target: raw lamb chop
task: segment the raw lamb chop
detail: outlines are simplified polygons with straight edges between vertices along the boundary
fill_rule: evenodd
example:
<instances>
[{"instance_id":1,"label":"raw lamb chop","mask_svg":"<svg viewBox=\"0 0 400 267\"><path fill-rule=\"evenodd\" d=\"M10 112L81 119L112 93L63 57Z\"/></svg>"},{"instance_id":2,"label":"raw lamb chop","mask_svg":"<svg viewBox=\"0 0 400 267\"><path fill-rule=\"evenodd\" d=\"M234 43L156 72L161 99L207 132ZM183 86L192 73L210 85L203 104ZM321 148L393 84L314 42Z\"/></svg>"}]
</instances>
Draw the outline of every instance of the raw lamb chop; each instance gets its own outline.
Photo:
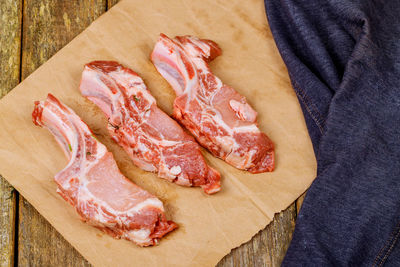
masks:
<instances>
[{"instance_id":1,"label":"raw lamb chop","mask_svg":"<svg viewBox=\"0 0 400 267\"><path fill-rule=\"evenodd\" d=\"M147 89L142 79L132 70L112 61L95 61L85 65L82 77L80 88L82 94L100 107L107 117L109 122L108 128L110 134L115 141L123 147L137 166L146 171L158 172L158 176L180 185L187 186L201 186L206 193L211 194L220 191L220 177L219 173L207 165L200 151L200 147L191 136L184 132L180 125L172 119L157 106L154 98Z\"/></svg>"},{"instance_id":2,"label":"raw lamb chop","mask_svg":"<svg viewBox=\"0 0 400 267\"><path fill-rule=\"evenodd\" d=\"M160 74L167 80L174 90L177 96L174 102L174 109L173 116L192 133L200 144L208 149L211 153L237 168L247 170L254 173L273 171L274 167L274 145L266 135L259 130L256 120L257 112L247 103L246 99L230 87L222 83L220 79L211 73L208 63L221 54L221 49L212 41L189 36L177 36L172 40L162 33L151 55L151 60Z\"/></svg>"},{"instance_id":3,"label":"raw lamb chop","mask_svg":"<svg viewBox=\"0 0 400 267\"><path fill-rule=\"evenodd\" d=\"M160 238L177 227L174 222L166 220L162 202L157 198L133 183L121 174L111 153L107 151L106 147L98 141L85 123L69 108L61 103L50 93L45 101L36 101L34 110L32 114L33 121L36 125L46 127L54 136L69 160L68 165L54 177L58 186L57 192L76 209L82 220L116 238L122 238L132 241L141 246L155 245Z\"/></svg>"}]
</instances>

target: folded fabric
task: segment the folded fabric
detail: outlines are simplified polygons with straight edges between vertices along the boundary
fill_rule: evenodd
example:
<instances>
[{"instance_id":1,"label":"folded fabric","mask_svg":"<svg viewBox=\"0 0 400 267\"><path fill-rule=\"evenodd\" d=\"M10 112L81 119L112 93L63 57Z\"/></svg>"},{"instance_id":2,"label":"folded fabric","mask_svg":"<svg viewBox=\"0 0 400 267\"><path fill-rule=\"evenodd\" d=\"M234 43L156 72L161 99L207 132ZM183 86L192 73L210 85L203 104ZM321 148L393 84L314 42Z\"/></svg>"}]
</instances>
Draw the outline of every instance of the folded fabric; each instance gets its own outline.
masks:
<instances>
[{"instance_id":1,"label":"folded fabric","mask_svg":"<svg viewBox=\"0 0 400 267\"><path fill-rule=\"evenodd\" d=\"M317 177L308 192L300 212L292 242L283 263L284 266L330 266L391 265L400 266L400 245L398 241L400 234L400 1L349 1L339 0L318 1L264 0L270 26L279 50L287 66L293 86L303 110L318 162Z\"/></svg>"}]
</instances>

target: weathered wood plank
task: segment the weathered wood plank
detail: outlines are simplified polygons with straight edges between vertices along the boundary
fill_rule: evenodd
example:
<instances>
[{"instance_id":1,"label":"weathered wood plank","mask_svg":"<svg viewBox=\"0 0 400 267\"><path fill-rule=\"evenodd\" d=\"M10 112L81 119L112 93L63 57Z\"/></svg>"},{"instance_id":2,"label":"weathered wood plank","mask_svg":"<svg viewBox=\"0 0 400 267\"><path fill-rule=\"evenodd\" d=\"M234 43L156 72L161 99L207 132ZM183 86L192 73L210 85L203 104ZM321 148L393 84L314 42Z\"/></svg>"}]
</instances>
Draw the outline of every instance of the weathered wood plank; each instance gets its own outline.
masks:
<instances>
[{"instance_id":1,"label":"weathered wood plank","mask_svg":"<svg viewBox=\"0 0 400 267\"><path fill-rule=\"evenodd\" d=\"M25 78L83 30L94 20L104 12L106 8L106 0L59 1L55 0L29 0L24 1L23 20L22 63L22 78ZM89 264L72 246L68 244L58 232L25 200L21 196L19 204L19 213L18 254L18 264L22 266L89 266Z\"/></svg>"},{"instance_id":2,"label":"weathered wood plank","mask_svg":"<svg viewBox=\"0 0 400 267\"><path fill-rule=\"evenodd\" d=\"M296 206L297 216L299 213L302 205L307 192L303 193L296 201Z\"/></svg>"},{"instance_id":3,"label":"weathered wood plank","mask_svg":"<svg viewBox=\"0 0 400 267\"><path fill-rule=\"evenodd\" d=\"M1 27L0 42L0 98L6 94L18 84L20 76L20 53L21 35L22 1L10 0L4 0L0 2L0 23ZM0 253L0 262L1 266L14 266L15 219L16 211L16 203L17 193L4 178L0 176L0 207L1 211L0 224L0 238L1 242Z\"/></svg>"},{"instance_id":4,"label":"weathered wood plank","mask_svg":"<svg viewBox=\"0 0 400 267\"><path fill-rule=\"evenodd\" d=\"M121 0L108 0L107 3L107 9L109 9Z\"/></svg>"},{"instance_id":5,"label":"weathered wood plank","mask_svg":"<svg viewBox=\"0 0 400 267\"><path fill-rule=\"evenodd\" d=\"M1 210L0 227L1 248L0 249L0 260L1 266L13 266L14 262L14 248L15 226L16 204L16 192L8 182L4 178L0 176L0 206Z\"/></svg>"},{"instance_id":6,"label":"weathered wood plank","mask_svg":"<svg viewBox=\"0 0 400 267\"><path fill-rule=\"evenodd\" d=\"M248 242L233 250L218 263L217 267L244 266L280 266L285 254L291 240L296 218L296 205L292 204L291 206L281 213L275 215L273 222L267 226L264 230L261 231Z\"/></svg>"},{"instance_id":7,"label":"weathered wood plank","mask_svg":"<svg viewBox=\"0 0 400 267\"><path fill-rule=\"evenodd\" d=\"M21 20L22 8L21 1L9 0L4 0L0 2L0 23L1 27L0 42L0 68L1 72L0 79L0 98L7 93L19 83L20 69L20 55L21 33Z\"/></svg>"},{"instance_id":8,"label":"weathered wood plank","mask_svg":"<svg viewBox=\"0 0 400 267\"><path fill-rule=\"evenodd\" d=\"M69 42L78 34L86 28L93 21L103 13L105 12L106 4L106 0L92 0L70 1L44 0L25 0L23 19L23 32L22 71L22 78L26 77Z\"/></svg>"},{"instance_id":9,"label":"weathered wood plank","mask_svg":"<svg viewBox=\"0 0 400 267\"><path fill-rule=\"evenodd\" d=\"M22 266L91 266L62 236L36 211L24 198L19 201L19 222L19 238L18 265Z\"/></svg>"}]
</instances>

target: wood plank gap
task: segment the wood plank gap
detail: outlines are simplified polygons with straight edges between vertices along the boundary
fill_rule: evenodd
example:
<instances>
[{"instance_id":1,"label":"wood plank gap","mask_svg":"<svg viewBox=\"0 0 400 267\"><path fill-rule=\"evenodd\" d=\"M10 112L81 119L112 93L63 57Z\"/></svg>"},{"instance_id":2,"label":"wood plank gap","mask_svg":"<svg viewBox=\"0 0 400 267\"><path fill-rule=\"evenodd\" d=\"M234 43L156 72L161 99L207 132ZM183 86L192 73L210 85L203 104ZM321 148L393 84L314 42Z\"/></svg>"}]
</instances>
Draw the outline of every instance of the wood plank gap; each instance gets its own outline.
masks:
<instances>
[{"instance_id":1,"label":"wood plank gap","mask_svg":"<svg viewBox=\"0 0 400 267\"><path fill-rule=\"evenodd\" d=\"M13 265L16 267L18 266L18 256L19 258L18 249L18 243L19 237L18 239L19 229L19 200L20 196L19 192L15 190L15 206L14 233L14 254ZM19 62L19 84L22 80L22 62L23 40L23 17L25 4L25 0L21 0L20 17L20 41Z\"/></svg>"},{"instance_id":2,"label":"wood plank gap","mask_svg":"<svg viewBox=\"0 0 400 267\"><path fill-rule=\"evenodd\" d=\"M19 59L20 57L19 63L20 61L19 68L19 84L22 80L22 62L23 44L23 17L25 4L25 0L23 0L21 1L20 16L20 44ZM17 193L19 194L18 191Z\"/></svg>"},{"instance_id":3,"label":"wood plank gap","mask_svg":"<svg viewBox=\"0 0 400 267\"><path fill-rule=\"evenodd\" d=\"M14 254L13 265L16 267L18 266L18 245L19 221L19 191L18 193L15 189L15 208L14 231Z\"/></svg>"}]
</instances>

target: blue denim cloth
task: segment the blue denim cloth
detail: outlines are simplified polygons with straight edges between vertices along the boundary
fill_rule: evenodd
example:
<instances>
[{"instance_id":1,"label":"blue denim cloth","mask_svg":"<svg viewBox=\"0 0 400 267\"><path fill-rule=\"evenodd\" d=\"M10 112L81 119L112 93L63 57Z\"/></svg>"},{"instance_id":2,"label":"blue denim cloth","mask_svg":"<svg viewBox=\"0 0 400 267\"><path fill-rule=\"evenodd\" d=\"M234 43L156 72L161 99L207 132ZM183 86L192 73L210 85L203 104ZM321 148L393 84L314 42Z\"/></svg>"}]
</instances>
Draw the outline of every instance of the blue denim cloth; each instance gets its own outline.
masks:
<instances>
[{"instance_id":1,"label":"blue denim cloth","mask_svg":"<svg viewBox=\"0 0 400 267\"><path fill-rule=\"evenodd\" d=\"M299 215L293 238L283 263L284 266L368 266L375 265L400 266L400 39L400 0L382 0L378 1L360 0L349 1L339 0L265 0L266 11L272 32L281 55L288 69L293 86L303 110L306 122L313 144L318 164L317 178L309 189Z\"/></svg>"}]
</instances>

